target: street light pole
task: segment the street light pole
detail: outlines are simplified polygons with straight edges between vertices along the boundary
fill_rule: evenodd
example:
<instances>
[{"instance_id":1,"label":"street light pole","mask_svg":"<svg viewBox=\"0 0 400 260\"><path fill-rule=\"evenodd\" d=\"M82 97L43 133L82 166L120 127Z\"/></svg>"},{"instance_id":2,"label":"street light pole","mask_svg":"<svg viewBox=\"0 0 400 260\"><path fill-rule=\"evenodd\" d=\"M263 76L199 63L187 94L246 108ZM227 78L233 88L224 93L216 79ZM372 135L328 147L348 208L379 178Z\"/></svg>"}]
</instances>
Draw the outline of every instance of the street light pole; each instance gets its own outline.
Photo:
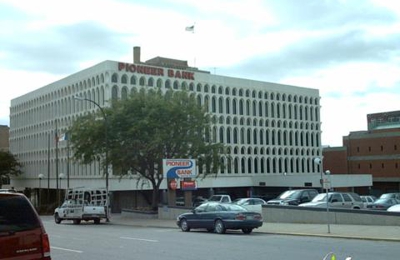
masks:
<instances>
[{"instance_id":1,"label":"street light pole","mask_svg":"<svg viewBox=\"0 0 400 260\"><path fill-rule=\"evenodd\" d=\"M58 177L59 177L60 181L60 188L58 193L59 193L58 195L59 199L59 204L61 204L61 198L60 194L62 190L62 179L65 178L65 174L64 173L60 173Z\"/></svg>"},{"instance_id":2,"label":"street light pole","mask_svg":"<svg viewBox=\"0 0 400 260\"><path fill-rule=\"evenodd\" d=\"M328 170L324 172L327 177L325 182L324 180L326 191L326 201L327 199L326 207L327 219L328 233L330 233L330 227L329 210L329 189L331 184L329 179L330 175L331 172Z\"/></svg>"},{"instance_id":3,"label":"street light pole","mask_svg":"<svg viewBox=\"0 0 400 260\"><path fill-rule=\"evenodd\" d=\"M39 190L38 197L38 201L39 213L41 210L41 180L42 180L44 176L43 174L39 174L38 176L39 182Z\"/></svg>"},{"instance_id":4,"label":"street light pole","mask_svg":"<svg viewBox=\"0 0 400 260\"><path fill-rule=\"evenodd\" d=\"M321 187L320 189L322 194L323 190L323 169L322 158L317 157L314 159L314 163L318 166L316 167L319 167L320 175L320 183Z\"/></svg>"},{"instance_id":5,"label":"street light pole","mask_svg":"<svg viewBox=\"0 0 400 260\"><path fill-rule=\"evenodd\" d=\"M106 206L106 219L108 223L109 221L109 208L108 210L109 204L109 197L108 199L109 193L109 182L108 163L108 151L109 147L108 136L108 123L106 114L104 110L98 103L93 100L77 96L73 96L75 100L91 102L92 103L97 107L98 107L102 114L104 119L105 130L105 164L104 173L106 180L106 191L107 195Z\"/></svg>"}]
</instances>

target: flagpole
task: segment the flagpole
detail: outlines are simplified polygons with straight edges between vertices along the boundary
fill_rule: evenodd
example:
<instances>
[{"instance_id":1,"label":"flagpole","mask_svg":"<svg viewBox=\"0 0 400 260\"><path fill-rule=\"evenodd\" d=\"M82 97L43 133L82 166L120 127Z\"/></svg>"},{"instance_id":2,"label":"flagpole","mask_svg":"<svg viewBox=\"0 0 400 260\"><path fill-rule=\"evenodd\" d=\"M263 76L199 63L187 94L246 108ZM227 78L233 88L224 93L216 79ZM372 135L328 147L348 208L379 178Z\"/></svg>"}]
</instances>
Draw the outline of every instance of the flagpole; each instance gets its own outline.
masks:
<instances>
[{"instance_id":1,"label":"flagpole","mask_svg":"<svg viewBox=\"0 0 400 260\"><path fill-rule=\"evenodd\" d=\"M58 174L59 176L58 170L59 172L58 165L58 135L57 118L55 122L56 127L55 132L55 143L56 141L55 148L55 160L56 170L55 168L56 176L55 174L56 181L57 199L57 205L60 201L60 197L58 183Z\"/></svg>"},{"instance_id":2,"label":"flagpole","mask_svg":"<svg viewBox=\"0 0 400 260\"><path fill-rule=\"evenodd\" d=\"M185 31L192 32L193 35L195 31L195 24L197 23L195 23L191 26L187 26L185 29ZM193 67L196 67L196 55L195 55L194 59L193 63L194 61ZM193 45L194 47L194 44Z\"/></svg>"},{"instance_id":3,"label":"flagpole","mask_svg":"<svg viewBox=\"0 0 400 260\"><path fill-rule=\"evenodd\" d=\"M69 190L69 186L70 172L70 152L69 139L67 133L65 133L66 137L67 147L67 190Z\"/></svg>"},{"instance_id":4,"label":"flagpole","mask_svg":"<svg viewBox=\"0 0 400 260\"><path fill-rule=\"evenodd\" d=\"M47 191L47 196L46 201L49 205L50 201L50 144L51 136L51 132L49 132L48 137L48 159L47 168L48 166L47 177L48 184Z\"/></svg>"}]
</instances>

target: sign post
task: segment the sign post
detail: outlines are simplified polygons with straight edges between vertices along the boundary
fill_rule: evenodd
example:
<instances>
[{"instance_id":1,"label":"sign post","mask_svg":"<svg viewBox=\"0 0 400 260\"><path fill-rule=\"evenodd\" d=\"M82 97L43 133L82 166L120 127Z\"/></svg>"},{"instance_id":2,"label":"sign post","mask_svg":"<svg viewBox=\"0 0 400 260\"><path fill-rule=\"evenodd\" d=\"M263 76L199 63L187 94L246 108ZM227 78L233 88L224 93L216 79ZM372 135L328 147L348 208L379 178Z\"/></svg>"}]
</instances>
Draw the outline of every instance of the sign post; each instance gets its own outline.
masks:
<instances>
[{"instance_id":1,"label":"sign post","mask_svg":"<svg viewBox=\"0 0 400 260\"><path fill-rule=\"evenodd\" d=\"M329 178L330 176L330 171L328 170L326 171L325 172L326 178L323 179L323 186L326 190L326 199L327 203L326 205L327 219L328 233L330 233L330 227L329 210L329 190L331 187L331 183Z\"/></svg>"},{"instance_id":2,"label":"sign post","mask_svg":"<svg viewBox=\"0 0 400 260\"><path fill-rule=\"evenodd\" d=\"M168 205L175 206L176 194L176 190L179 189L185 191L185 206L191 206L192 194L192 190L196 190L197 188L196 182L191 179L197 177L196 166L196 161L192 159L163 159L163 168L164 176L167 180L168 192Z\"/></svg>"}]
</instances>

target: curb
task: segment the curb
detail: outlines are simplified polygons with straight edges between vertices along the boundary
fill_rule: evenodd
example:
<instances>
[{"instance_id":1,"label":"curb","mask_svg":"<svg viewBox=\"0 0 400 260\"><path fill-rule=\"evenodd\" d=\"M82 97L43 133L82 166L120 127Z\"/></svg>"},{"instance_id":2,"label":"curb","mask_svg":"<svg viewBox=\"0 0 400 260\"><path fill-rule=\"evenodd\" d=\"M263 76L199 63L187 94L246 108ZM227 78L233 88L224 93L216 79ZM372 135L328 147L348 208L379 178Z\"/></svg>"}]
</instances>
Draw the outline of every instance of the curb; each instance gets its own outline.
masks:
<instances>
[{"instance_id":1,"label":"curb","mask_svg":"<svg viewBox=\"0 0 400 260\"><path fill-rule=\"evenodd\" d=\"M309 233L295 232L285 232L271 231L255 230L252 232L273 235L299 236L317 237L330 238L338 238L343 239L360 240L379 241L392 242L400 242L400 239L392 238L367 237L355 236L344 235L334 234ZM106 224L117 225L130 226L134 227L153 228L175 229L179 230L179 228L177 227L161 225L153 224L133 223L115 222L111 221L111 222Z\"/></svg>"}]
</instances>

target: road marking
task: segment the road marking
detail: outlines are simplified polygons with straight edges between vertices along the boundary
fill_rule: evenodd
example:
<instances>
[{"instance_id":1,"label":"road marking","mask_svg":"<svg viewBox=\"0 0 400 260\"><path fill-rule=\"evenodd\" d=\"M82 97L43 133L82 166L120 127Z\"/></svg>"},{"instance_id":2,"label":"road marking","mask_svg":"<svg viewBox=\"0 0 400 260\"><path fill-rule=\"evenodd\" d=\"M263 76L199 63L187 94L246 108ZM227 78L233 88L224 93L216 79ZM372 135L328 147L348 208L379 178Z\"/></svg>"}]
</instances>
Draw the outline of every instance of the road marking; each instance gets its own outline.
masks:
<instances>
[{"instance_id":1,"label":"road marking","mask_svg":"<svg viewBox=\"0 0 400 260\"><path fill-rule=\"evenodd\" d=\"M120 237L120 239L135 240L149 242L158 242L158 240L143 239L138 238L126 237Z\"/></svg>"},{"instance_id":2,"label":"road marking","mask_svg":"<svg viewBox=\"0 0 400 260\"><path fill-rule=\"evenodd\" d=\"M51 246L51 249L54 249L66 251L78 253L83 253L83 251L77 250L75 250L63 248Z\"/></svg>"}]
</instances>

